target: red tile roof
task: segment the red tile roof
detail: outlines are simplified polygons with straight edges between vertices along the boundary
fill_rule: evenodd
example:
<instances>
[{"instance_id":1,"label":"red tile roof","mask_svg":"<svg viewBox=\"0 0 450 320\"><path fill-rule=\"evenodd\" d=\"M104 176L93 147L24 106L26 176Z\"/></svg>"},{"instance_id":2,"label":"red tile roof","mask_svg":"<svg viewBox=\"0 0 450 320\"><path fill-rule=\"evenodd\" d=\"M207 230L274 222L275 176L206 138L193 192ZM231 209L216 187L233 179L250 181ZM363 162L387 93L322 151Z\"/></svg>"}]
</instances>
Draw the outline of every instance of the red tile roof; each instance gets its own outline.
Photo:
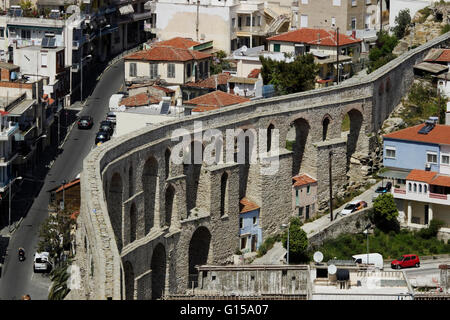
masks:
<instances>
[{"instance_id":1,"label":"red tile roof","mask_svg":"<svg viewBox=\"0 0 450 320\"><path fill-rule=\"evenodd\" d=\"M422 182L424 182L431 185L436 185L441 186L450 187L450 176L446 175L442 175L436 172L421 170L415 169L410 172L406 178L406 180Z\"/></svg>"},{"instance_id":2,"label":"red tile roof","mask_svg":"<svg viewBox=\"0 0 450 320\"><path fill-rule=\"evenodd\" d=\"M213 110L219 109L219 107L205 106L201 106L197 107L191 110L194 112L203 112Z\"/></svg>"},{"instance_id":3,"label":"red tile roof","mask_svg":"<svg viewBox=\"0 0 450 320\"><path fill-rule=\"evenodd\" d=\"M424 59L424 61L433 62L450 62L450 49L431 49L427 54Z\"/></svg>"},{"instance_id":4,"label":"red tile roof","mask_svg":"<svg viewBox=\"0 0 450 320\"><path fill-rule=\"evenodd\" d=\"M319 37L320 39L320 45L324 46L328 46L337 47L337 36L334 30L317 29L307 28L301 28L268 38L267 40L272 41L279 41L299 43L315 44L315 45L319 44ZM353 38L344 34L340 33L339 36L339 46L355 43L359 43L363 40Z\"/></svg>"},{"instance_id":5,"label":"red tile roof","mask_svg":"<svg viewBox=\"0 0 450 320\"><path fill-rule=\"evenodd\" d=\"M226 85L228 81L232 76L228 73L220 73L222 74L213 75L206 79L196 82L189 82L185 84L185 86L190 87L207 88L216 89L216 85Z\"/></svg>"},{"instance_id":6,"label":"red tile roof","mask_svg":"<svg viewBox=\"0 0 450 320\"><path fill-rule=\"evenodd\" d=\"M146 106L152 104L158 104L161 100L155 97L151 96L150 96L146 93L139 93L139 94L131 96L128 97L121 100L120 105L124 105L127 107L131 107Z\"/></svg>"},{"instance_id":7,"label":"red tile roof","mask_svg":"<svg viewBox=\"0 0 450 320\"><path fill-rule=\"evenodd\" d=\"M444 62L450 62L450 49L443 49L443 52L441 54L435 61Z\"/></svg>"},{"instance_id":8,"label":"red tile roof","mask_svg":"<svg viewBox=\"0 0 450 320\"><path fill-rule=\"evenodd\" d=\"M214 91L209 93L192 99L185 102L185 104L190 105L195 105L199 107L222 107L241 103L245 102L250 101L250 99L235 95L223 92L224 91Z\"/></svg>"},{"instance_id":9,"label":"red tile roof","mask_svg":"<svg viewBox=\"0 0 450 320\"><path fill-rule=\"evenodd\" d=\"M176 91L169 88L164 87L156 85L153 85L153 87L160 90L165 92L166 93L173 93Z\"/></svg>"},{"instance_id":10,"label":"red tile roof","mask_svg":"<svg viewBox=\"0 0 450 320\"><path fill-rule=\"evenodd\" d=\"M302 174L293 177L293 181L295 181L293 185L293 186L297 187L298 186L302 186L310 184L315 183L318 181L314 179L313 178L306 174Z\"/></svg>"},{"instance_id":11,"label":"red tile roof","mask_svg":"<svg viewBox=\"0 0 450 320\"><path fill-rule=\"evenodd\" d=\"M80 183L80 179L76 179L64 185L59 187L59 188L55 190L55 193L58 193L64 189L65 190L75 185Z\"/></svg>"},{"instance_id":12,"label":"red tile roof","mask_svg":"<svg viewBox=\"0 0 450 320\"><path fill-rule=\"evenodd\" d=\"M126 88L129 90L129 89L133 89L145 87L152 87L165 92L166 93L174 93L175 91L169 88L164 87L157 85L155 85L153 81L148 83L132 84Z\"/></svg>"},{"instance_id":13,"label":"red tile roof","mask_svg":"<svg viewBox=\"0 0 450 320\"><path fill-rule=\"evenodd\" d=\"M425 126L425 124L420 124L415 126L400 130L383 136L385 138L414 141L429 143L440 144L446 144L450 145L450 126L436 124L434 128L427 134L420 134L418 133L421 128Z\"/></svg>"},{"instance_id":14,"label":"red tile roof","mask_svg":"<svg viewBox=\"0 0 450 320\"><path fill-rule=\"evenodd\" d=\"M169 46L177 48L186 49L192 48L194 46L201 44L200 42L193 41L192 39L179 37L176 37L171 39L154 43L152 46L158 46L162 45L165 46Z\"/></svg>"},{"instance_id":15,"label":"red tile roof","mask_svg":"<svg viewBox=\"0 0 450 320\"><path fill-rule=\"evenodd\" d=\"M240 214L256 210L260 208L257 204L248 199L248 198L245 197L240 200Z\"/></svg>"},{"instance_id":16,"label":"red tile roof","mask_svg":"<svg viewBox=\"0 0 450 320\"><path fill-rule=\"evenodd\" d=\"M175 61L182 62L194 60L199 60L212 57L210 54L203 53L198 51L172 47L168 46L155 46L147 50L143 50L129 55L125 57L125 60L130 60L153 61Z\"/></svg>"},{"instance_id":17,"label":"red tile roof","mask_svg":"<svg viewBox=\"0 0 450 320\"><path fill-rule=\"evenodd\" d=\"M261 71L261 69L254 69L249 73L248 78L258 78L259 75Z\"/></svg>"}]
</instances>

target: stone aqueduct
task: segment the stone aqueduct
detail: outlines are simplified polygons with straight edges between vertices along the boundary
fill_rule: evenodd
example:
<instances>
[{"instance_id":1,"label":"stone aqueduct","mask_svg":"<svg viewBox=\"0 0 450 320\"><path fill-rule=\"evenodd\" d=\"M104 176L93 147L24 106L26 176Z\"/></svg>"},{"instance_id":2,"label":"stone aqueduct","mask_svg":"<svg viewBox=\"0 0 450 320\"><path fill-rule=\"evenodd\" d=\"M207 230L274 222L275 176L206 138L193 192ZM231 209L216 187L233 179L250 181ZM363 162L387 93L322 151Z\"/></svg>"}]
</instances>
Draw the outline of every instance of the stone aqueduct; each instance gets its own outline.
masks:
<instances>
[{"instance_id":1,"label":"stone aqueduct","mask_svg":"<svg viewBox=\"0 0 450 320\"><path fill-rule=\"evenodd\" d=\"M450 37L448 33L397 58L360 81L312 91L261 100L172 121L153 128L146 128L113 140L93 150L85 159L81 176L81 207L76 238L77 243L75 264L81 268L81 287L70 292L68 299L146 299L159 298L166 294L182 293L191 286L195 276L195 265L225 263L239 246L239 199L246 195L260 206L260 222L263 228L263 237L273 234L282 222L287 222L291 213L291 179L293 173L308 172L319 180L318 200L328 201L328 152L333 151L332 175L334 192L338 192L347 182L348 158L354 151L369 155L376 145L375 133L408 89L413 80L413 65L422 60L430 48L446 45ZM175 165L168 160L176 141L171 141L171 133L178 128L194 129L194 121L202 121L203 130L213 128L223 131L228 128L277 128L280 133L280 168L275 175L260 175L259 164ZM290 130L295 133L296 142L292 153L282 147ZM346 114L350 117L351 125L348 137L341 137L341 123Z\"/></svg>"}]
</instances>

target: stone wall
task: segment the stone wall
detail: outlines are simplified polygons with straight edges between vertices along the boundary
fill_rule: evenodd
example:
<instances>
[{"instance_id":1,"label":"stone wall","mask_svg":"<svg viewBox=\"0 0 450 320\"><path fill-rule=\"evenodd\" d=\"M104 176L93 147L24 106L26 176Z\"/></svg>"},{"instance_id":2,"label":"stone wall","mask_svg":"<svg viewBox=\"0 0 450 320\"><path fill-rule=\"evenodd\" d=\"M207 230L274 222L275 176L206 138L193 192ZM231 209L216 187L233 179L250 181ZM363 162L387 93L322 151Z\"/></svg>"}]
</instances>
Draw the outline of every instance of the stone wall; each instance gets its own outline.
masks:
<instances>
[{"instance_id":1,"label":"stone wall","mask_svg":"<svg viewBox=\"0 0 450 320\"><path fill-rule=\"evenodd\" d=\"M76 264L81 268L82 288L71 292L71 298L96 299L153 298L159 294L155 288L163 288L163 292L182 293L188 288L193 263L206 264L225 264L239 245L238 225L240 189L260 206L263 237L273 234L281 223L286 223L291 213L292 152L283 149L287 134L293 122L300 119L309 126L306 150L313 150L305 156L305 163L318 179L318 191L324 202L328 201L328 167L325 163L328 151L332 150L336 157L333 161L333 191L337 193L345 188L347 181L342 168L353 152L370 154L370 136L375 133L412 83L412 66L422 58L430 48L447 44L450 33L408 52L372 73L363 82L348 82L337 86L256 101L175 120L149 128L144 128L112 140L96 148L85 158L81 175L81 212L78 220ZM175 129L186 128L192 135L195 121L202 121L202 133L209 129L217 129L224 133L228 128L268 128L271 123L280 133L281 154L279 158L280 168L276 174L269 176L261 174L260 169L265 166L260 163L250 165L247 179L242 178L240 165L229 163L212 166L202 165L200 169L201 188L195 189L195 183L189 182L184 165L171 165L170 174L166 179L166 152L173 149L178 142L170 138ZM227 214L220 216L220 177L223 170L229 173ZM170 184L176 190L171 222L166 222L166 192ZM344 117L349 112L358 123L351 125L350 136L342 139L340 129ZM357 228L350 224L332 227L323 235L317 235L312 242L319 242L345 228ZM108 210L117 195L122 205L114 206L120 215L111 221ZM322 121L326 117L331 118L326 141L322 142ZM144 173L157 177L149 190L142 177ZM196 196L197 204L193 210L186 211L186 200ZM154 158L156 171L146 170L145 163ZM130 217L132 204L136 208L136 220ZM136 229L136 238L131 242L130 230ZM114 175L119 175L121 183L112 183ZM121 185L119 192L108 192L117 185ZM143 204L145 199L151 199L151 208ZM190 243L194 243L199 247L191 248ZM353 150L349 151L349 140ZM153 277L157 269L158 276Z\"/></svg>"}]
</instances>

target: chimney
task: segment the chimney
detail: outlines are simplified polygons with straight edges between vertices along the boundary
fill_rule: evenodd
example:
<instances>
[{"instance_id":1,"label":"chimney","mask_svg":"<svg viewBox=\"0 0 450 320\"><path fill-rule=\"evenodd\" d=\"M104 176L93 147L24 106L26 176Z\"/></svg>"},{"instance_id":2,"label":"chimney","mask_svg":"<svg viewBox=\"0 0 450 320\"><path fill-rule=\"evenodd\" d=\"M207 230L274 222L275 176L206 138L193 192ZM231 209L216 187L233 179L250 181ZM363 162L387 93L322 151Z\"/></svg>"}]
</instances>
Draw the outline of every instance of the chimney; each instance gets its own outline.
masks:
<instances>
[{"instance_id":1,"label":"chimney","mask_svg":"<svg viewBox=\"0 0 450 320\"><path fill-rule=\"evenodd\" d=\"M447 101L447 106L445 118L445 125L450 125L450 100L448 103Z\"/></svg>"}]
</instances>

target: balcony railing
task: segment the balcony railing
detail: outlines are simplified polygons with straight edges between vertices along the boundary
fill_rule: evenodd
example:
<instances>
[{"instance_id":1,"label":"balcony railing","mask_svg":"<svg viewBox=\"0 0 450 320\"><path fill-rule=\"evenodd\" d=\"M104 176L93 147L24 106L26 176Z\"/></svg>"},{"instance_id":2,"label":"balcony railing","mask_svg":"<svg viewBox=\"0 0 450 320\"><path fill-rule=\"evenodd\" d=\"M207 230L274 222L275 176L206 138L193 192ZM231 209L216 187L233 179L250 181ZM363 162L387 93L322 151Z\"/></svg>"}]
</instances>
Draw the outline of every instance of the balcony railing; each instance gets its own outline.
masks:
<instances>
[{"instance_id":1,"label":"balcony railing","mask_svg":"<svg viewBox=\"0 0 450 320\"><path fill-rule=\"evenodd\" d=\"M432 198L436 199L447 200L447 194L443 194L429 193L429 197Z\"/></svg>"},{"instance_id":2,"label":"balcony railing","mask_svg":"<svg viewBox=\"0 0 450 320\"><path fill-rule=\"evenodd\" d=\"M397 188L394 188L394 193L405 194L406 194L406 190Z\"/></svg>"}]
</instances>

